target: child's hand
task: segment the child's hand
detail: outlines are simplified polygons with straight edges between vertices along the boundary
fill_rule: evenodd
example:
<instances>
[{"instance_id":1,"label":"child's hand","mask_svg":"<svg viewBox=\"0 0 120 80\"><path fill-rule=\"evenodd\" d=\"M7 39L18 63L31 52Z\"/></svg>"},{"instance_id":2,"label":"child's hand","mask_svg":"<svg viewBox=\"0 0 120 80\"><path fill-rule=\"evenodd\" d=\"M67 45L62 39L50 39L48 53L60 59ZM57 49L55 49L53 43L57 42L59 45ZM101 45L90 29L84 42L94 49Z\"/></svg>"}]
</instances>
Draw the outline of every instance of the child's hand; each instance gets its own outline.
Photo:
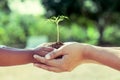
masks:
<instances>
[{"instance_id":1,"label":"child's hand","mask_svg":"<svg viewBox=\"0 0 120 80\"><path fill-rule=\"evenodd\" d=\"M33 50L35 55L36 54L37 54L43 57L48 53L54 50L54 48L48 47L38 46L40 47L38 47Z\"/></svg>"}]
</instances>

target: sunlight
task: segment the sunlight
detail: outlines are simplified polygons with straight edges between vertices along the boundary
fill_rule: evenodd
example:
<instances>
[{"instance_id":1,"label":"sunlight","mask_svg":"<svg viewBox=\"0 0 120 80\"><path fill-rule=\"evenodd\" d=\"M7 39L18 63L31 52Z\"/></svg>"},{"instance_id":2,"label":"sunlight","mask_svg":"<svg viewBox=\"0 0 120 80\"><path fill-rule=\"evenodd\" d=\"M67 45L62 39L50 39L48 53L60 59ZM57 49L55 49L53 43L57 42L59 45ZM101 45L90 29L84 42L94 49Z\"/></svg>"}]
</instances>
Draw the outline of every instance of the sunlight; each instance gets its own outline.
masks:
<instances>
[{"instance_id":1,"label":"sunlight","mask_svg":"<svg viewBox=\"0 0 120 80\"><path fill-rule=\"evenodd\" d=\"M42 15L46 12L45 11L42 5L39 0L26 0L22 2L21 0L13 0L15 1L9 0L9 4L10 8L13 12L16 12L20 14L27 14L38 15Z\"/></svg>"}]
</instances>

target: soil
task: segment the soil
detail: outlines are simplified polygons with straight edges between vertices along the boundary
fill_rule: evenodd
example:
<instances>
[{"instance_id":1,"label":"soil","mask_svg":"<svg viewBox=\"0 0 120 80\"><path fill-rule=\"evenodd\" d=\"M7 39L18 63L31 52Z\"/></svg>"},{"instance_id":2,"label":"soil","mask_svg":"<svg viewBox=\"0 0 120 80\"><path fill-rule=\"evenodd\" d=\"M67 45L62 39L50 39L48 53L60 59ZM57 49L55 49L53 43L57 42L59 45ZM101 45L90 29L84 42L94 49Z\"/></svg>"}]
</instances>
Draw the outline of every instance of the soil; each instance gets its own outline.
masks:
<instances>
[{"instance_id":1,"label":"soil","mask_svg":"<svg viewBox=\"0 0 120 80\"><path fill-rule=\"evenodd\" d=\"M45 46L55 48L57 49L61 47L63 44L62 42L52 42L54 43L49 43L45 44Z\"/></svg>"}]
</instances>

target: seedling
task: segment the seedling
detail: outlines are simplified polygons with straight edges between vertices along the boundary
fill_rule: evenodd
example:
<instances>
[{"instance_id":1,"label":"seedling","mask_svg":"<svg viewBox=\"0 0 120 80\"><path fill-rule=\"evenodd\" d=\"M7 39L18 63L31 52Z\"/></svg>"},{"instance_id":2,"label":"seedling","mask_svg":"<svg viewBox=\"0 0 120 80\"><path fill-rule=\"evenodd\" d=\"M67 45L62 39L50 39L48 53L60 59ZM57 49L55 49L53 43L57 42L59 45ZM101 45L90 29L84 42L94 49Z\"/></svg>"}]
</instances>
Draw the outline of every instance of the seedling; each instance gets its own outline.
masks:
<instances>
[{"instance_id":1,"label":"seedling","mask_svg":"<svg viewBox=\"0 0 120 80\"><path fill-rule=\"evenodd\" d=\"M56 17L52 17L48 20L55 23L57 28L57 42L60 42L60 34L59 23L65 19L68 19L68 17L64 16L60 16Z\"/></svg>"}]
</instances>

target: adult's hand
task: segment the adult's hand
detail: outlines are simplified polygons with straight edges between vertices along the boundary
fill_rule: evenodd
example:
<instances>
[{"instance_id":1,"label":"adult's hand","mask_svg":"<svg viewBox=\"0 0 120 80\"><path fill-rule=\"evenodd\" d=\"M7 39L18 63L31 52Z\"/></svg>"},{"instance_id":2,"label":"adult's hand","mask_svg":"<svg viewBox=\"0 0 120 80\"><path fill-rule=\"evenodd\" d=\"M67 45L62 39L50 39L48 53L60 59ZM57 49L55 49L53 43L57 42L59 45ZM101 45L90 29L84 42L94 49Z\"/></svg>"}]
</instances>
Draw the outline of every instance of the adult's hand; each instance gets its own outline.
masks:
<instances>
[{"instance_id":1,"label":"adult's hand","mask_svg":"<svg viewBox=\"0 0 120 80\"><path fill-rule=\"evenodd\" d=\"M70 71L72 70L82 62L85 60L88 60L97 62L107 66L111 67L115 69L120 70L120 50L115 48L115 49L111 47L102 47L89 45L85 44L77 43L71 42L73 43L68 43L64 45L58 49L46 55L45 58L37 55L34 55L34 58L40 62L42 63L38 64L35 64L36 66L50 71L59 72ZM64 57L56 59L55 58L62 55Z\"/></svg>"},{"instance_id":2,"label":"adult's hand","mask_svg":"<svg viewBox=\"0 0 120 80\"><path fill-rule=\"evenodd\" d=\"M36 66L40 68L42 68L48 70L48 71L61 72L71 71L82 62L85 60L84 54L86 50L87 47L86 46L88 45L74 42L70 42L68 43L64 43L64 45L58 49L55 50L51 52L44 57L36 55L34 55L34 58L40 62L39 64L37 63L33 64ZM57 59L55 59L56 57L61 56L62 54L62 57Z\"/></svg>"}]
</instances>

